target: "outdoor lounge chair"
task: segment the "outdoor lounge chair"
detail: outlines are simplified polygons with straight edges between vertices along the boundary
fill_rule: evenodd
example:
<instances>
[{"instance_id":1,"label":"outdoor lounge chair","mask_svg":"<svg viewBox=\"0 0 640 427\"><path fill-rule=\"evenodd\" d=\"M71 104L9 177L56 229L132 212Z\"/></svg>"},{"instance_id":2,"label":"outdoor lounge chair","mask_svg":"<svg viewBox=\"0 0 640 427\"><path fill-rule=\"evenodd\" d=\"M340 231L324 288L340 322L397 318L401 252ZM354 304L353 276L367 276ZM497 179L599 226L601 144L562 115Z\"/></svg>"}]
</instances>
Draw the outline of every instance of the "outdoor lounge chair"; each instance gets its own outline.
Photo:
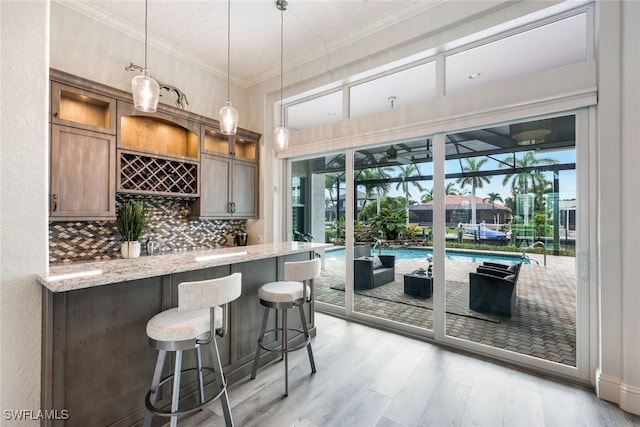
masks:
<instances>
[{"instance_id":1,"label":"outdoor lounge chair","mask_svg":"<svg viewBox=\"0 0 640 427\"><path fill-rule=\"evenodd\" d=\"M477 272L469 272L469 308L474 311L485 312L510 317L515 309L517 301L517 289L516 289L521 263L514 264L513 272L505 269L486 266L479 266Z\"/></svg>"}]
</instances>

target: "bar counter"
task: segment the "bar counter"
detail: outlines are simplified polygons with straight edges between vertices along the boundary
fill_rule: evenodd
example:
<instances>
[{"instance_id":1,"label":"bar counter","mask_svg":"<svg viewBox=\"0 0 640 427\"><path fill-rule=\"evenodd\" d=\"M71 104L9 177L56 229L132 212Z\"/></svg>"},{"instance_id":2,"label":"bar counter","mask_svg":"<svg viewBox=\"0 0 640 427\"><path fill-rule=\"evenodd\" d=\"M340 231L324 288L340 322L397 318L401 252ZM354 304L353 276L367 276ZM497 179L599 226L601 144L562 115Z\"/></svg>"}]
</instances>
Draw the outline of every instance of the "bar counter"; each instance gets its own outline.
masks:
<instances>
[{"instance_id":1,"label":"bar counter","mask_svg":"<svg viewBox=\"0 0 640 427\"><path fill-rule=\"evenodd\" d=\"M42 410L67 410L70 418L65 421L45 421L43 425L88 426L125 426L138 424L144 418L144 399L150 385L157 354L148 343L145 324L153 315L177 305L177 287L180 282L218 278L237 272L242 273L242 296L230 304L229 333L218 341L225 376L230 384L250 374L264 308L259 304L258 289L266 282L283 279L284 262L313 259L316 252L332 245L301 242L287 242L167 254L51 267L49 272L37 278L43 286L42 299ZM196 398L195 378L187 377L183 381L180 396L187 401ZM315 335L313 301L305 306L310 334ZM276 359L277 353L263 354L261 364ZM186 354L184 369L195 366L194 358ZM290 327L301 328L296 316L292 316ZM274 328L279 320L271 315L268 329ZM169 404L166 394L157 402ZM214 375L208 375L204 381L210 383ZM205 366L208 359L205 352Z\"/></svg>"},{"instance_id":2,"label":"bar counter","mask_svg":"<svg viewBox=\"0 0 640 427\"><path fill-rule=\"evenodd\" d=\"M207 268L304 252L332 246L327 244L300 242L284 242L278 243L221 248L198 251L188 251L149 256L142 256L137 258L90 262L56 266L51 267L49 272L38 276L38 282L52 292L63 292L156 276L160 276Z\"/></svg>"}]
</instances>

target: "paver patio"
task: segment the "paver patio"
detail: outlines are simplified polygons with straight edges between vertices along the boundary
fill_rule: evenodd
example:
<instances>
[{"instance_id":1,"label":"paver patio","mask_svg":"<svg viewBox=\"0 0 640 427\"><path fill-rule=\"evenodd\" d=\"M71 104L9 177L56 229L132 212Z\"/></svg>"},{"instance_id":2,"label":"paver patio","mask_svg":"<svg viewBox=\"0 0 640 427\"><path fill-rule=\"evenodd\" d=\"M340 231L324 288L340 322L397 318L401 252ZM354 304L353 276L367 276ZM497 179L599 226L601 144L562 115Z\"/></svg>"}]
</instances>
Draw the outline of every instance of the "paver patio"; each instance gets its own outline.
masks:
<instances>
[{"instance_id":1,"label":"paver patio","mask_svg":"<svg viewBox=\"0 0 640 427\"><path fill-rule=\"evenodd\" d=\"M489 315L468 310L468 273L475 270L479 264L461 261L447 260L445 264L445 280L447 284L446 331L448 335L571 366L576 366L576 291L575 258L547 255L547 267L543 266L543 255L529 255L534 260L540 262L522 265L517 284L517 306L511 317ZM433 329L432 298L411 297L402 293L404 274L426 266L426 259L410 260L396 259L395 281L370 290L358 290L354 297L354 310L360 312L428 329ZM345 262L327 259L321 277L316 280L315 299L319 301L344 307Z\"/></svg>"}]
</instances>

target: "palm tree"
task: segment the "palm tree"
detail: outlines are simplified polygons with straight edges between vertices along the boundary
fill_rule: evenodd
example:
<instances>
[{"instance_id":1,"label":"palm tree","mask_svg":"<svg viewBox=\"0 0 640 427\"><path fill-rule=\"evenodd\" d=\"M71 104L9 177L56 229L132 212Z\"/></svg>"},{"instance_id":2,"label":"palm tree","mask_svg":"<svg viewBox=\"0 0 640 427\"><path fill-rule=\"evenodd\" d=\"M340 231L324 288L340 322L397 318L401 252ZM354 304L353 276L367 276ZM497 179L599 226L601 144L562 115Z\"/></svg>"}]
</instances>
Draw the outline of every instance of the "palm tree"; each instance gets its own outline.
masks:
<instances>
[{"instance_id":1,"label":"palm tree","mask_svg":"<svg viewBox=\"0 0 640 427\"><path fill-rule=\"evenodd\" d=\"M499 193L491 192L489 193L488 193L487 197L483 199L483 201L487 201L491 204L492 208L492 213L494 220L494 224L496 224L497 223L495 211L495 202L497 201L504 202Z\"/></svg>"},{"instance_id":2,"label":"palm tree","mask_svg":"<svg viewBox=\"0 0 640 427\"><path fill-rule=\"evenodd\" d=\"M332 206L336 208L336 220L340 215L340 210L339 195L340 185L343 181L343 177L337 173L329 173L325 175L325 189L329 192L330 202ZM336 197L334 200L333 190L336 189Z\"/></svg>"},{"instance_id":3,"label":"palm tree","mask_svg":"<svg viewBox=\"0 0 640 427\"><path fill-rule=\"evenodd\" d=\"M427 203L433 200L433 188L426 190L426 193L424 193L421 199L421 203Z\"/></svg>"},{"instance_id":4,"label":"palm tree","mask_svg":"<svg viewBox=\"0 0 640 427\"><path fill-rule=\"evenodd\" d=\"M365 191L365 202L363 203L362 210L366 205L367 201L372 198L374 191L376 192L377 209L376 212L380 213L380 198L388 193L390 186L389 182L377 183L366 182L373 180L378 180L385 177L378 169L362 169L357 177L357 185L364 187Z\"/></svg>"},{"instance_id":5,"label":"palm tree","mask_svg":"<svg viewBox=\"0 0 640 427\"><path fill-rule=\"evenodd\" d=\"M531 189L536 195L539 188L545 188L548 182L540 171L531 168L538 166L558 164L558 160L551 158L537 158L534 152L527 152L522 158L510 157L501 160L505 163L499 163L499 167L504 167L507 165L515 169L524 169L520 172L505 175L502 184L505 185L511 181L511 189L515 199L516 194L520 192L525 195L524 202L524 224L527 225L529 218L528 195L531 184Z\"/></svg>"},{"instance_id":6,"label":"palm tree","mask_svg":"<svg viewBox=\"0 0 640 427\"><path fill-rule=\"evenodd\" d=\"M455 195L460 194L460 191L455 187L455 183L453 182L448 182L445 187L445 195ZM426 193L422 196L421 201L421 203L427 203L433 200L433 188L431 189L426 191Z\"/></svg>"},{"instance_id":7,"label":"palm tree","mask_svg":"<svg viewBox=\"0 0 640 427\"><path fill-rule=\"evenodd\" d=\"M472 214L471 223L476 225L476 188L482 188L485 183L490 183L490 178L486 176L467 176L458 179L456 182L463 188L470 185L472 190L471 196L472 198ZM475 158L465 158L466 164L462 168L463 173L472 173L479 172L488 159L485 158L479 161Z\"/></svg>"},{"instance_id":8,"label":"palm tree","mask_svg":"<svg viewBox=\"0 0 640 427\"><path fill-rule=\"evenodd\" d=\"M417 169L414 163L403 166L398 166L400 172L397 177L402 178L402 180L396 184L396 191L401 189L405 196L405 202L406 222L408 225L409 219L409 211L410 199L411 195L409 192L409 186L410 184L416 187L422 192L424 190L420 183L415 181L407 181L407 177L408 178L414 175Z\"/></svg>"},{"instance_id":9,"label":"palm tree","mask_svg":"<svg viewBox=\"0 0 640 427\"><path fill-rule=\"evenodd\" d=\"M461 194L459 190L455 187L455 183L451 181L447 183L445 187L445 195L456 195Z\"/></svg>"}]
</instances>

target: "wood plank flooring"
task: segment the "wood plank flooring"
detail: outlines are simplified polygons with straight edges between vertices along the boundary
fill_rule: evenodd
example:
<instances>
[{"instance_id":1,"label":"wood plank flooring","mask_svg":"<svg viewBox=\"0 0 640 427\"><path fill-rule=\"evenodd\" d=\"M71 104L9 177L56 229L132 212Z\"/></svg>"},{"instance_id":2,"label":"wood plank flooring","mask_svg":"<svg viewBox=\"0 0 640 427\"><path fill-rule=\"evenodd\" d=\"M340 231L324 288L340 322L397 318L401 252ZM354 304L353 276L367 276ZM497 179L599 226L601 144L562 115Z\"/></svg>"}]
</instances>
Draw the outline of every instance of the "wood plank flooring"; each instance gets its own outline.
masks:
<instances>
[{"instance_id":1,"label":"wood plank flooring","mask_svg":"<svg viewBox=\"0 0 640 427\"><path fill-rule=\"evenodd\" d=\"M236 426L284 427L349 426L404 427L423 426L563 426L605 426L609 427L640 426L640 417L624 412L615 405L598 399L594 390L545 378L444 349L434 345L316 313L317 336L312 342L318 373L311 375L306 350L290 353L289 384L289 397L284 398L284 364L277 361L261 368L255 380L245 379L228 388ZM219 402L214 402L205 410L179 420L180 425L185 427L206 426L224 426L224 420Z\"/></svg>"}]
</instances>

